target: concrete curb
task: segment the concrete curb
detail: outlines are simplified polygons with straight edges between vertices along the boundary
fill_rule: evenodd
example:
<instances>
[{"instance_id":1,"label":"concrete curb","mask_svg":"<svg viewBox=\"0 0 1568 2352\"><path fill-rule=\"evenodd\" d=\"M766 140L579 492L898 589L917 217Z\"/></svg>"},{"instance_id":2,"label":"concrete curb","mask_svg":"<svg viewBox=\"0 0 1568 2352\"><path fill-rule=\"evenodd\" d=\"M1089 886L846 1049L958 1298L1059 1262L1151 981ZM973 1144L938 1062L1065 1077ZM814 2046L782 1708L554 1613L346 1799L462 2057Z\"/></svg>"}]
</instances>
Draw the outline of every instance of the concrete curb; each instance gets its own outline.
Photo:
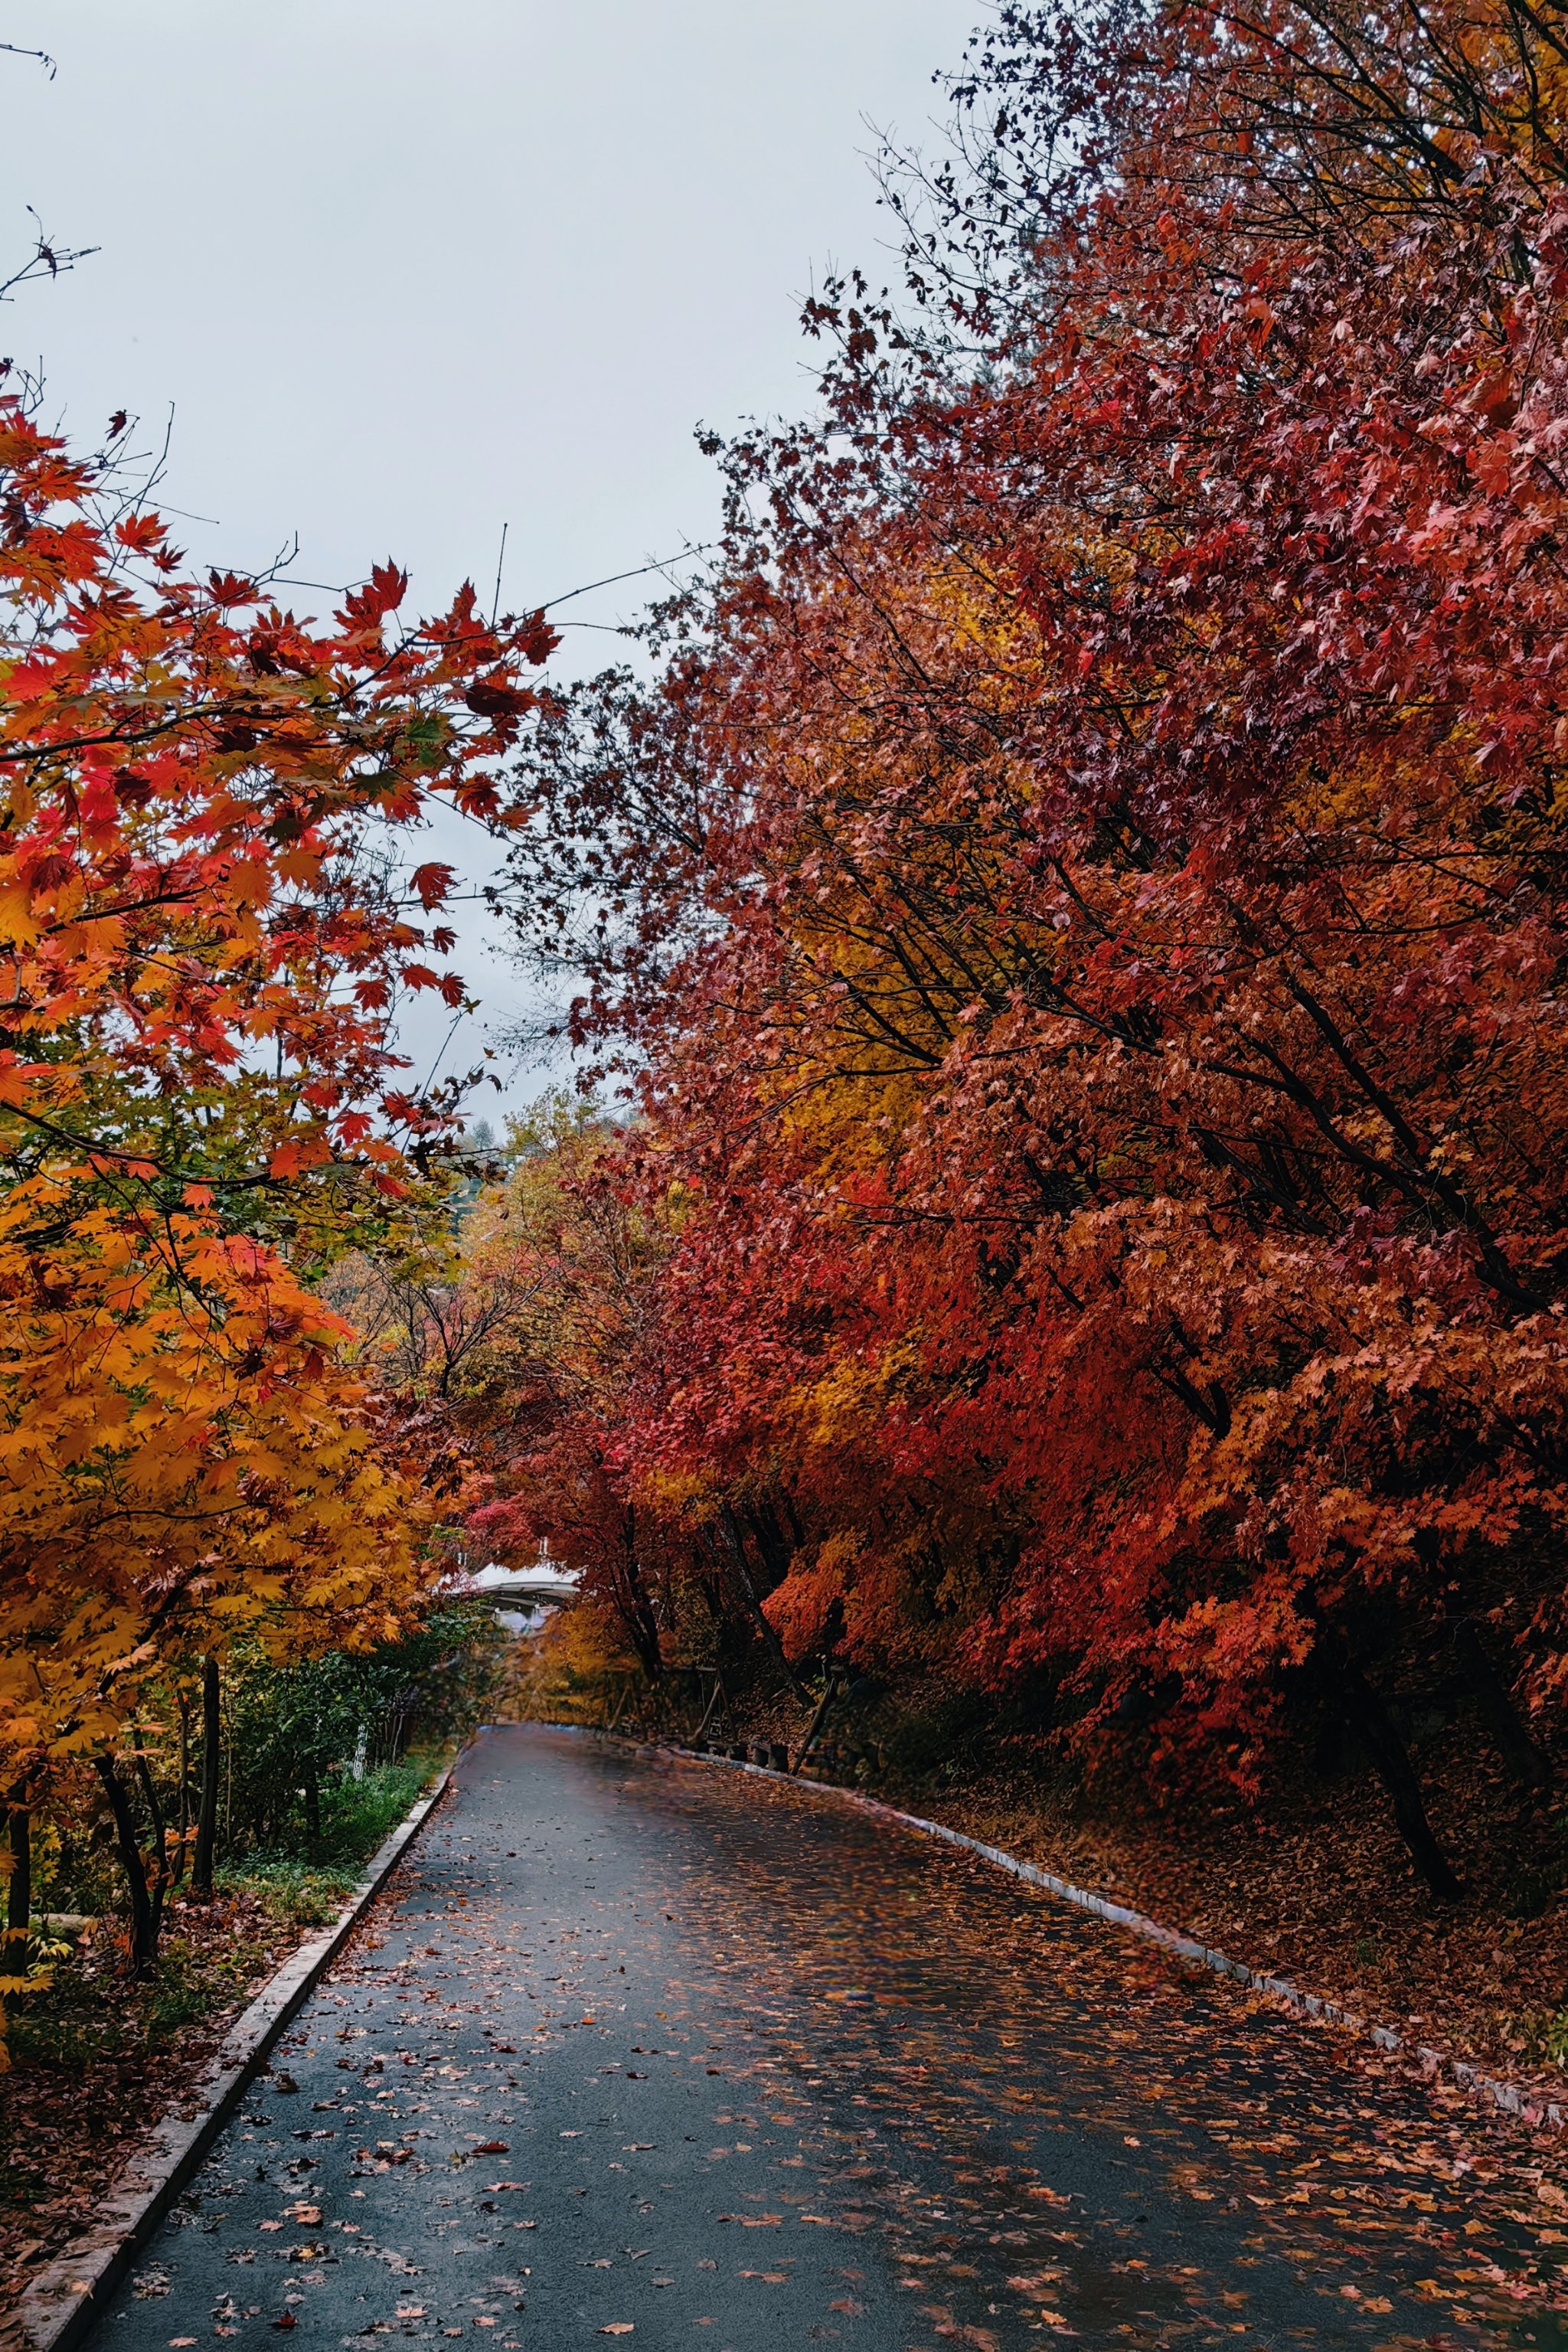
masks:
<instances>
[{"instance_id":1,"label":"concrete curb","mask_svg":"<svg viewBox=\"0 0 1568 2352\"><path fill-rule=\"evenodd\" d=\"M307 1939L272 1976L234 2024L179 2110L166 2115L125 2169L100 2208L100 2220L29 2284L10 2323L0 2329L0 2352L69 2352L93 2326L141 2248L198 2166L273 2045L353 1932L451 1782L453 1767L448 1766L379 1848L335 1922Z\"/></svg>"},{"instance_id":2,"label":"concrete curb","mask_svg":"<svg viewBox=\"0 0 1568 2352\"><path fill-rule=\"evenodd\" d=\"M1490 2076L1473 2063L1425 2044L1412 2044L1396 2029L1363 2019L1333 2002L1302 1990L1289 1980L1252 1968L1145 1916L942 1823L913 1816L860 1792L711 1753L637 1742L591 1730L587 1736L631 1753L742 1771L833 1800L960 1848L1071 1905L1266 1997L1309 2020L1331 2025L1387 2052L1412 2056L1428 2081L1446 2079L1536 2129L1561 2130L1568 2121L1568 2104L1545 2101L1529 2088ZM584 1727L560 1725L554 1728L584 1730Z\"/></svg>"}]
</instances>

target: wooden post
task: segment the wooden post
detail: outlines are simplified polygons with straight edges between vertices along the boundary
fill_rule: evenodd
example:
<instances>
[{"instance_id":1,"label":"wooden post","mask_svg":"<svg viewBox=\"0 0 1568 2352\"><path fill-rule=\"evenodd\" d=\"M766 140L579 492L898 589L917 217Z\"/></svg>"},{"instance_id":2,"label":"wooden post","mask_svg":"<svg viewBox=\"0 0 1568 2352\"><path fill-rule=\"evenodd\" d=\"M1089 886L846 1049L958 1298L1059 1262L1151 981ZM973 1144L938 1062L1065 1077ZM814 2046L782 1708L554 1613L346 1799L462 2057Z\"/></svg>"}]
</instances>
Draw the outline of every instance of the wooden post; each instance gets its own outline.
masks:
<instances>
[{"instance_id":1,"label":"wooden post","mask_svg":"<svg viewBox=\"0 0 1568 2352\"><path fill-rule=\"evenodd\" d=\"M717 1709L721 1703L727 1707L728 1703L724 1692L721 1674L715 1671L713 1678L713 1687L701 1717L690 1738L691 1743L704 1737Z\"/></svg>"},{"instance_id":2,"label":"wooden post","mask_svg":"<svg viewBox=\"0 0 1568 2352\"><path fill-rule=\"evenodd\" d=\"M841 1688L840 1678L830 1667L824 1695L816 1711L802 1745L795 1759L793 1769L798 1772L808 1759L826 1726L830 1710Z\"/></svg>"}]
</instances>

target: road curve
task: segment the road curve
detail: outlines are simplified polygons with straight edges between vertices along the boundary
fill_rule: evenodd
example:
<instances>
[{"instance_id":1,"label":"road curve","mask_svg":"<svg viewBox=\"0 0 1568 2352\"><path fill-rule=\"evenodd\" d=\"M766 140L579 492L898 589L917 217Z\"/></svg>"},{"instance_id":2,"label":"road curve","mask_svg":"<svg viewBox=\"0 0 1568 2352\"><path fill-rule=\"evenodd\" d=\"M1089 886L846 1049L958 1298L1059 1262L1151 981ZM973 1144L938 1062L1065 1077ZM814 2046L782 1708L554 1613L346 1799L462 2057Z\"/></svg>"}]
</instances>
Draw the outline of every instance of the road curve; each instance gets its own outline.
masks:
<instances>
[{"instance_id":1,"label":"road curve","mask_svg":"<svg viewBox=\"0 0 1568 2352\"><path fill-rule=\"evenodd\" d=\"M553 2352L625 2338L630 2352L760 2352L830 2344L852 2352L995 2352L1049 2340L1125 2347L1568 2346L1568 2201L1558 2149L1460 2104L1436 2106L1391 2063L1282 2015L952 1850L788 1787L710 1767L634 1761L570 1734L515 1726L489 1731L464 1758L452 1791L90 2338L91 2352L187 2352L212 2345L373 2347L379 2337Z\"/></svg>"}]
</instances>

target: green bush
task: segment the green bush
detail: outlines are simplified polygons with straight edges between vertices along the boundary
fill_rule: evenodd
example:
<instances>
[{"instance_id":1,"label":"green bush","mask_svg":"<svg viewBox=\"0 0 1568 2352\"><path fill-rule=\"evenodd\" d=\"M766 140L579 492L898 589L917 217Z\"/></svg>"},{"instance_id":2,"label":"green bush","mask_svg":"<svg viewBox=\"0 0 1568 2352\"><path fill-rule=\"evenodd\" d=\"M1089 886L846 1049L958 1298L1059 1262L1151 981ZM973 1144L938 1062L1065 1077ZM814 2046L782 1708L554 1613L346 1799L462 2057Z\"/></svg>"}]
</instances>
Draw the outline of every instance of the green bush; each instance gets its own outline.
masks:
<instances>
[{"instance_id":1,"label":"green bush","mask_svg":"<svg viewBox=\"0 0 1568 2352\"><path fill-rule=\"evenodd\" d=\"M218 1764L217 1876L227 1886L263 1885L300 1925L325 1922L374 1851L413 1802L438 1755L483 1720L504 1675L509 1640L483 1604L462 1602L442 1609L409 1641L359 1656L340 1653L282 1667L258 1648L228 1658L223 1670ZM102 1916L124 1907L124 1875L107 1808L90 1777L72 1790L72 1810L57 1823L41 1815L34 1824L33 1893L37 1911ZM151 1702L136 1731L163 1827L175 1887L189 1883L190 1852L202 1779L199 1686L193 1679ZM144 1852L159 1841L141 1771L121 1767Z\"/></svg>"},{"instance_id":2,"label":"green bush","mask_svg":"<svg viewBox=\"0 0 1568 2352\"><path fill-rule=\"evenodd\" d=\"M403 1760L412 1748L432 1748L466 1735L481 1718L500 1682L507 1639L483 1604L459 1603L437 1612L412 1640L363 1655L339 1653L283 1668L260 1658L238 1662L227 1678L223 1825L227 1853L286 1854L320 1862L361 1861L373 1850L417 1792Z\"/></svg>"},{"instance_id":3,"label":"green bush","mask_svg":"<svg viewBox=\"0 0 1568 2352\"><path fill-rule=\"evenodd\" d=\"M1500 2021L1505 2044L1513 2053L1537 2064L1549 2064L1568 2073L1568 2008L1556 2011L1529 2011L1504 2016Z\"/></svg>"},{"instance_id":4,"label":"green bush","mask_svg":"<svg viewBox=\"0 0 1568 2352\"><path fill-rule=\"evenodd\" d=\"M437 1749L408 1753L395 1762L367 1769L360 1780L337 1770L321 1787L319 1832L300 1832L292 1847L258 1847L221 1864L214 1877L219 1887L253 1886L302 1922L331 1916L358 1878L358 1866L366 1861L409 1810L434 1770ZM304 1855L296 1849L301 1843L309 1848Z\"/></svg>"}]
</instances>

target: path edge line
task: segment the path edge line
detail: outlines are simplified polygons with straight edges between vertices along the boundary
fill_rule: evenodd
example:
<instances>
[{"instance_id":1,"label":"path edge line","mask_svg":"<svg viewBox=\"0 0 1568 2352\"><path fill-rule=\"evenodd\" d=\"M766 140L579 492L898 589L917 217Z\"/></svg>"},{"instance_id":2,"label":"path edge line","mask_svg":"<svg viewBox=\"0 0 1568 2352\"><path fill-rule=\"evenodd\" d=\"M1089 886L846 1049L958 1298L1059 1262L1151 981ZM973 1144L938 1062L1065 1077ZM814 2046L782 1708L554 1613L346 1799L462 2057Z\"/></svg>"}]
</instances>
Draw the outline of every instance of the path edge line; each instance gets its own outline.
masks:
<instances>
[{"instance_id":1,"label":"path edge line","mask_svg":"<svg viewBox=\"0 0 1568 2352\"><path fill-rule=\"evenodd\" d=\"M1369 2021L1324 1998L1302 1990L1289 1979L1258 1969L1137 1911L943 1823L910 1814L862 1792L733 1758L663 1744L631 1741L585 1726L559 1724L549 1727L575 1731L631 1754L727 1769L773 1780L884 1819L958 1847L1069 1904L1268 1999L1302 2018L1338 2028L1384 2051L1414 2057L1427 2082L1441 2077L1537 2130L1560 2131L1568 2124L1568 2105L1542 2098L1525 2086L1492 2076L1473 2063L1426 2044L1411 2044L1395 2028Z\"/></svg>"},{"instance_id":2,"label":"path edge line","mask_svg":"<svg viewBox=\"0 0 1568 2352\"><path fill-rule=\"evenodd\" d=\"M231 2027L181 2106L197 2113L167 2112L102 2200L100 2222L71 2242L23 2292L11 2322L0 2331L0 2352L71 2352L95 2324L139 2252L203 2160L239 2097L320 1979L338 1955L452 1782L455 1759L379 1846L335 1920L303 1942L270 1977Z\"/></svg>"}]
</instances>

